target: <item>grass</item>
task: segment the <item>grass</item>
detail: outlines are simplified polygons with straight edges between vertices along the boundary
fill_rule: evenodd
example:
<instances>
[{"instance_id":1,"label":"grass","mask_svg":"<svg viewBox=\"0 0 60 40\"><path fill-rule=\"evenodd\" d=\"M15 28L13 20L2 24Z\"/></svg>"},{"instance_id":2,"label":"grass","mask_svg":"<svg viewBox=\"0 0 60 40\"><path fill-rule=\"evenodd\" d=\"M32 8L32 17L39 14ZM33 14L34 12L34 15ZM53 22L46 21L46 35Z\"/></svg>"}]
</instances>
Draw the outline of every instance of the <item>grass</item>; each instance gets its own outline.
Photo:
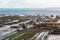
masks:
<instances>
[{"instance_id":1,"label":"grass","mask_svg":"<svg viewBox=\"0 0 60 40\"><path fill-rule=\"evenodd\" d=\"M3 39L4 40L8 39L9 37L9 40L13 40L11 39L16 40L27 40L31 38L38 33L44 31L47 31L45 29L43 30L43 28L39 27L41 28L33 28L35 27L29 29L25 29L22 31L18 32L15 34L9 36ZM26 34L23 34L24 33ZM22 34L24 35L21 35ZM22 36L19 36L20 35ZM17 38L17 36L18 36L18 37Z\"/></svg>"},{"instance_id":2,"label":"grass","mask_svg":"<svg viewBox=\"0 0 60 40\"><path fill-rule=\"evenodd\" d=\"M16 40L23 40L21 39L26 40L33 36L33 34L35 29L31 29L33 30L27 31L27 33L15 39Z\"/></svg>"},{"instance_id":3,"label":"grass","mask_svg":"<svg viewBox=\"0 0 60 40\"><path fill-rule=\"evenodd\" d=\"M15 34L9 36L3 39L4 40L8 39L9 37L9 40L13 40L11 39L16 40L29 40L27 39L31 40L29 39L31 38L38 33L43 31L47 31L42 29L44 28L33 28L35 27L29 29L25 29L22 31L18 32ZM24 33L26 34L23 34ZM21 35L22 34L24 35ZM20 35L22 36L19 36ZM17 36L18 36L18 37L17 38Z\"/></svg>"},{"instance_id":4,"label":"grass","mask_svg":"<svg viewBox=\"0 0 60 40\"><path fill-rule=\"evenodd\" d=\"M36 28L32 29L33 30L29 31L25 34L13 40L29 40L27 39L31 40L29 39L31 38L38 33L42 31L39 29L34 29Z\"/></svg>"},{"instance_id":5,"label":"grass","mask_svg":"<svg viewBox=\"0 0 60 40\"><path fill-rule=\"evenodd\" d=\"M21 34L27 32L31 32L29 31L32 30L31 31L35 29L33 28L29 28L31 29L24 29L23 31L20 31L15 34L9 36L1 40L5 40L8 39L10 40L15 37L20 35Z\"/></svg>"}]
</instances>

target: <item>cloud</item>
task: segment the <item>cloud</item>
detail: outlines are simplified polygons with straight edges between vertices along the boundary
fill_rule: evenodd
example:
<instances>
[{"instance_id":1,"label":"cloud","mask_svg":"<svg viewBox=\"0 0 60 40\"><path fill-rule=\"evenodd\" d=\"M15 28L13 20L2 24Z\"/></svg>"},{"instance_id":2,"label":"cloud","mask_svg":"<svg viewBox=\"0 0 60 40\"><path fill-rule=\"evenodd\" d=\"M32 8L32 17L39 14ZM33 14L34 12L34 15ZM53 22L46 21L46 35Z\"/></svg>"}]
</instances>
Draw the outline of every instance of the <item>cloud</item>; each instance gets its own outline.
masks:
<instances>
[{"instance_id":1,"label":"cloud","mask_svg":"<svg viewBox=\"0 0 60 40\"><path fill-rule=\"evenodd\" d=\"M54 7L60 7L60 0L0 0L0 8L41 8Z\"/></svg>"}]
</instances>

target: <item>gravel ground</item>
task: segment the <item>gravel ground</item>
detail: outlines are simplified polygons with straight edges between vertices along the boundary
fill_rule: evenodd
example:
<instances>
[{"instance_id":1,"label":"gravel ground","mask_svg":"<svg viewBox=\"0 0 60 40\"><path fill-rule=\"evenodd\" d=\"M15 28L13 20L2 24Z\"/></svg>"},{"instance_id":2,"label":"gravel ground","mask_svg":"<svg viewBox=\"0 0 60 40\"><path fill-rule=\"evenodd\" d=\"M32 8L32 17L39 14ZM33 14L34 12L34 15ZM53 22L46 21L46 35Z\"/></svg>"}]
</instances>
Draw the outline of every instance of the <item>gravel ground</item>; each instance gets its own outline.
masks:
<instances>
[{"instance_id":1,"label":"gravel ground","mask_svg":"<svg viewBox=\"0 0 60 40\"><path fill-rule=\"evenodd\" d=\"M49 35L47 39L48 40L60 40L60 35Z\"/></svg>"}]
</instances>

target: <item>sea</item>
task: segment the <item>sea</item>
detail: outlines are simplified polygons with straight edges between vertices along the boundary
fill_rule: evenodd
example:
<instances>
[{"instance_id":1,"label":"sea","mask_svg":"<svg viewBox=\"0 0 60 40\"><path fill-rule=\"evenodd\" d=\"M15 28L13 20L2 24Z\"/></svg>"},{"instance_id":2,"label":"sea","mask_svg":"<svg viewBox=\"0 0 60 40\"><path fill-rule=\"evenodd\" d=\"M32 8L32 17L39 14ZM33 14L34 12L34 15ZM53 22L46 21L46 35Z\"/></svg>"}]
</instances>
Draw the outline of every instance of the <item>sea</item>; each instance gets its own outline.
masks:
<instances>
[{"instance_id":1,"label":"sea","mask_svg":"<svg viewBox=\"0 0 60 40\"><path fill-rule=\"evenodd\" d=\"M53 10L49 9L51 10L45 9L47 10L43 9L44 10L41 9L37 10L39 9L35 10L36 9L32 10L27 9L29 10L22 9L24 10L20 9L0 9L0 15L4 14L5 15L52 15L50 14L55 15L57 15L55 14L60 15L60 10Z\"/></svg>"}]
</instances>

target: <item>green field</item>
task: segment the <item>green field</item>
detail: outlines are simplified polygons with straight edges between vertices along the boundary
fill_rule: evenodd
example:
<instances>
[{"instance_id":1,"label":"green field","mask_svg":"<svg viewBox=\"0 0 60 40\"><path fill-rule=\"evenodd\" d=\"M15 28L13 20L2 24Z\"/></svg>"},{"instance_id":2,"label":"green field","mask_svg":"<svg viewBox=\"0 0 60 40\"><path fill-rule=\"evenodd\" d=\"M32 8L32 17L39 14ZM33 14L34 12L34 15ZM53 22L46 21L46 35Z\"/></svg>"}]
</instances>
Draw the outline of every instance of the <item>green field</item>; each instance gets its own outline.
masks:
<instances>
[{"instance_id":1,"label":"green field","mask_svg":"<svg viewBox=\"0 0 60 40\"><path fill-rule=\"evenodd\" d=\"M27 36L26 34L31 35L27 33L32 33L35 30L35 28L25 29L23 31L20 31L15 34L9 36L7 37L2 40L6 40L9 39L10 40L14 39L14 40L26 39L24 37ZM23 34L22 36L19 36L19 35ZM24 32L25 34L23 34ZM16 36L17 38L15 38ZM18 36L18 37L17 36Z\"/></svg>"},{"instance_id":2,"label":"green field","mask_svg":"<svg viewBox=\"0 0 60 40\"><path fill-rule=\"evenodd\" d=\"M25 29L22 31L20 31L15 34L9 36L3 39L4 40L27 40L31 38L38 33L39 33L43 31L47 31L42 29L44 28L33 28L35 27L29 29Z\"/></svg>"}]
</instances>

